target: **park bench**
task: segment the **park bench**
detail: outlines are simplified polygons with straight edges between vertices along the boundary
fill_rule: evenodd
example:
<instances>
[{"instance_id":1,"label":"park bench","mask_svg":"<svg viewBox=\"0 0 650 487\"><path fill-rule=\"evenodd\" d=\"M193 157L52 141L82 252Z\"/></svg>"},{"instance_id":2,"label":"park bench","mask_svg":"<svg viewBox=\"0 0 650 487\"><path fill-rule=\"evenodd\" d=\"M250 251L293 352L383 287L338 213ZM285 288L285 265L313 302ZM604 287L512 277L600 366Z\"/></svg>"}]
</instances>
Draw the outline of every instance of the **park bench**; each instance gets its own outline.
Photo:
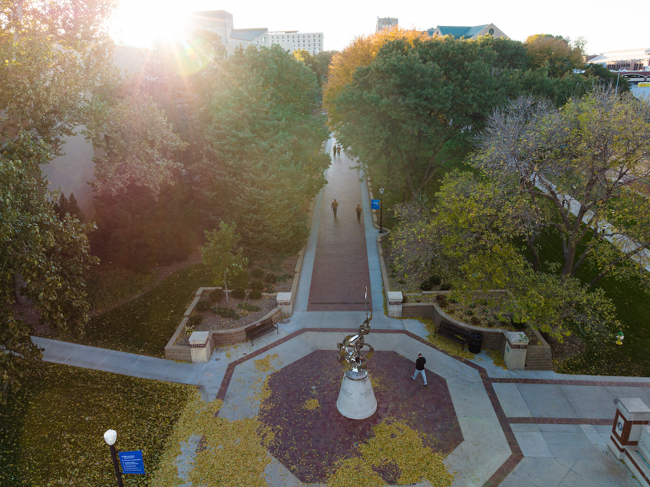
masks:
<instances>
[{"instance_id":1,"label":"park bench","mask_svg":"<svg viewBox=\"0 0 650 487\"><path fill-rule=\"evenodd\" d=\"M435 333L444 337L463 345L463 351L465 346L468 342L470 337L468 332L458 326L442 320Z\"/></svg>"},{"instance_id":2,"label":"park bench","mask_svg":"<svg viewBox=\"0 0 650 487\"><path fill-rule=\"evenodd\" d=\"M275 329L279 333L278 325L273 322L272 318L268 318L257 323L251 325L245 329L246 337L247 341L250 340L252 345L254 339L259 337Z\"/></svg>"}]
</instances>

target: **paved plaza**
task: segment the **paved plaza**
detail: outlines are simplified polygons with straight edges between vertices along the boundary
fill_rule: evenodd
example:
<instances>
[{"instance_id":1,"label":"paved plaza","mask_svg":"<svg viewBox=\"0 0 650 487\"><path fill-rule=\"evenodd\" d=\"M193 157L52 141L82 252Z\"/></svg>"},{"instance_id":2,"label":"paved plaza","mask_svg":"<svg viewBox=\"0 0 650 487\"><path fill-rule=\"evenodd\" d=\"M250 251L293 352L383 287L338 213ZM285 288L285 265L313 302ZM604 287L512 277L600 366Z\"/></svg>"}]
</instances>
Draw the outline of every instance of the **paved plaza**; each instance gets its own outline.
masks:
<instances>
[{"instance_id":1,"label":"paved plaza","mask_svg":"<svg viewBox=\"0 0 650 487\"><path fill-rule=\"evenodd\" d=\"M569 376L547 371L510 371L496 366L483 351L472 360L454 358L426 341L427 332L419 321L390 319L383 313L383 292L376 242L378 233L373 224L367 187L351 167L355 163L342 153L327 171L328 184L317 197L293 315L288 323L279 323L280 334L268 334L254 342L217 349L207 364L188 364L37 338L33 340L45 349L44 360L145 378L198 385L205 401L223 400L218 416L231 420L251 418L276 431L276 441L267 448L269 463L264 473L268 486L324 486L336 462L355 455L358 443L369 440L374 426L389 418L404 421L421 434L427 446L446 455L445 466L455 474L454 486L561 487L640 487L625 465L614 458L607 445L619 398L638 397L650 405L650 380L645 378ZM367 340L377 351L368 366L378 402L377 413L364 421L349 420L340 415L335 407L343 372L336 360L336 344L363 322L363 289L367 284L374 314ZM202 441L199 430L184 447L178 463L182 478L186 478ZM418 351L425 355L428 386L411 380ZM391 465L378 473L387 485L396 485L400 472ZM362 224L357 223L354 208L360 202L363 206ZM341 203L335 221L330 205L334 197ZM271 367L258 368L259 360L267 360ZM261 394L266 385L271 394Z\"/></svg>"}]
</instances>

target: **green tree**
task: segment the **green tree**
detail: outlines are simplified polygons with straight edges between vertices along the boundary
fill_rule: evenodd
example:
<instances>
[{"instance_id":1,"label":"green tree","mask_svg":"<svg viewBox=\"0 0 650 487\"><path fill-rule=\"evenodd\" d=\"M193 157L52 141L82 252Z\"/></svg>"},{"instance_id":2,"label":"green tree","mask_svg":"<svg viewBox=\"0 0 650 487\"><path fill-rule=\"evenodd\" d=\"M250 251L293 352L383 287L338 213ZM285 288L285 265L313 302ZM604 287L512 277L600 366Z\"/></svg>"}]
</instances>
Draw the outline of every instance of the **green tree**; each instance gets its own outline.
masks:
<instances>
[{"instance_id":1,"label":"green tree","mask_svg":"<svg viewBox=\"0 0 650 487\"><path fill-rule=\"evenodd\" d=\"M436 198L435 206L416 202L400 205L396 209L399 223L391 238L398 265L413 285L433 274L441 276L462 293L490 289L507 289L512 297L500 309L501 319L527 323L541 330L558 336L574 333L591 336L604 334L621 325L615 319L615 308L601 290L591 290L576 278L543 272L536 272L521 254L515 242L529 233L531 226L522 225L522 215L525 215L527 195L508 194L495 181L481 180L467 172L447 175Z\"/></svg>"},{"instance_id":2,"label":"green tree","mask_svg":"<svg viewBox=\"0 0 650 487\"><path fill-rule=\"evenodd\" d=\"M251 49L237 52L220 65L219 78L211 100L211 122L206 131L206 156L200 169L206 212L214 221L223 220L235 222L247 253L255 256L292 254L303 245L307 235L306 202L317 194L324 183L322 173L329 164L329 156L321 153L321 147L327 137L324 117L315 114L318 108L318 88L313 71L277 46L271 49Z\"/></svg>"},{"instance_id":3,"label":"green tree","mask_svg":"<svg viewBox=\"0 0 650 487\"><path fill-rule=\"evenodd\" d=\"M0 400L4 400L11 387L19 387L21 379L41 358L40 350L31 342L29 326L13 313L17 293L30 300L40 312L40 323L67 332L80 333L88 317L84 275L97 258L90 256L87 235L92 229L92 225L83 225L68 213L61 218L56 214L46 182L40 176L39 164L48 162L51 157L50 149L44 141L22 131L10 144L5 144L0 152L0 249L0 290L2 302L0 306L0 344L4 352L0 356ZM20 275L23 284L17 286L15 277Z\"/></svg>"},{"instance_id":4,"label":"green tree","mask_svg":"<svg viewBox=\"0 0 650 487\"><path fill-rule=\"evenodd\" d=\"M529 202L544 202L553 216L546 221L546 228L554 230L561 238L564 262L561 272L562 276L572 276L586 263L598 270L598 275L590 282L592 286L609 274L619 277L635 274L647 280L646 272L641 270L650 263L646 249L650 244L650 202L638 188L647 183L650 173L647 162L650 156L650 104L628 94L618 95L611 89L597 89L588 96L572 100L559 111L550 103L526 97L513 100L507 108L496 110L489 120L480 150L472 160L472 164L497 181L500 187L512 194L526 195Z\"/></svg>"},{"instance_id":5,"label":"green tree","mask_svg":"<svg viewBox=\"0 0 650 487\"><path fill-rule=\"evenodd\" d=\"M113 45L106 32L108 16L115 4L109 0L92 0L84 2L21 0L0 0L0 178L0 230L3 246L0 256L1 314L0 346L5 352L0 357L3 395L12 384L18 387L23 370L38 360L38 350L30 341L31 328L13 314L17 292L30 300L41 312L41 323L79 334L88 315L83 275L95 260L89 256L86 232L90 232L92 226L83 226L68 212L59 220L52 201L58 195L49 193L39 166L61 155L64 142L83 126L90 127L86 137L94 138L107 129L109 120L126 127L129 121L139 120L141 124L121 131L115 139L126 137L132 148L123 151L122 161L132 162L138 160L140 164L121 165L115 172L99 170L97 184L106 186L105 174L117 182L128 180L156 187L170 175L165 155L157 151L168 143L157 138L171 135L165 128L159 113L141 98L127 100L124 96L130 83L124 83L112 61ZM118 146L124 147L123 140L114 140ZM19 275L25 284L15 284ZM119 173L127 169L133 174Z\"/></svg>"},{"instance_id":6,"label":"green tree","mask_svg":"<svg viewBox=\"0 0 650 487\"><path fill-rule=\"evenodd\" d=\"M491 108L506 101L507 88L492 66L497 54L488 47L472 42L460 41L446 37L440 40L436 39L395 40L387 43L381 48L371 64L357 68L352 82L348 84L334 101L337 113L345 114L341 122L334 125L340 141L376 176L389 181L404 193L404 199L419 195L444 164L465 152L474 133L481 128Z\"/></svg>"},{"instance_id":7,"label":"green tree","mask_svg":"<svg viewBox=\"0 0 650 487\"><path fill-rule=\"evenodd\" d=\"M203 263L209 268L214 280L215 285L219 286L221 285L225 287L226 302L229 303L228 292L228 285L237 280L237 276L245 272L245 268L248 264L248 260L242 255L243 249L238 246L241 237L235 233L235 225L221 222L219 231L215 230L205 232L207 243L200 248L203 258Z\"/></svg>"}]
</instances>

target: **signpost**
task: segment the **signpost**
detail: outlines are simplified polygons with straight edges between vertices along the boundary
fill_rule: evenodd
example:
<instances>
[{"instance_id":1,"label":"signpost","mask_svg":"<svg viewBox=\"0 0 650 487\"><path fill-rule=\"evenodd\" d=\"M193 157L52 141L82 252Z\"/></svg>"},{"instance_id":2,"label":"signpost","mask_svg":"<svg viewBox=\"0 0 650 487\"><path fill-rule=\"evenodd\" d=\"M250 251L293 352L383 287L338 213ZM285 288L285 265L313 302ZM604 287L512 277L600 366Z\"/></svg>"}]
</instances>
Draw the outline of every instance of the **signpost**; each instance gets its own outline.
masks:
<instances>
[{"instance_id":1,"label":"signpost","mask_svg":"<svg viewBox=\"0 0 650 487\"><path fill-rule=\"evenodd\" d=\"M371 209L374 210L379 210L380 208L380 200L378 199L372 199L371 202Z\"/></svg>"},{"instance_id":2,"label":"signpost","mask_svg":"<svg viewBox=\"0 0 650 487\"><path fill-rule=\"evenodd\" d=\"M120 461L122 468L122 474L145 474L142 451L130 451L126 452L120 452L119 455Z\"/></svg>"}]
</instances>

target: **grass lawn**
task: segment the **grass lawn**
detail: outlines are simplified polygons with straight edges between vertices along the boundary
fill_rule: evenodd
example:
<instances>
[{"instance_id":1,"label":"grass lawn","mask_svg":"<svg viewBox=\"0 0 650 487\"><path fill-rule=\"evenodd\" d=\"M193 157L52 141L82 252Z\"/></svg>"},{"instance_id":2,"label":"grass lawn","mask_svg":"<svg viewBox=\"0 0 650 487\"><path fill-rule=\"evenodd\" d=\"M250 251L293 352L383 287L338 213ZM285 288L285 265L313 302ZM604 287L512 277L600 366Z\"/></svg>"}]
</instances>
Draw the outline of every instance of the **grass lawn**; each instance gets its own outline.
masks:
<instances>
[{"instance_id":1,"label":"grass lawn","mask_svg":"<svg viewBox=\"0 0 650 487\"><path fill-rule=\"evenodd\" d=\"M105 348L160 357L164 357L164 348L182 319L183 314L198 287L211 285L211 280L205 267L201 263L183 269L173 274L138 298L103 314L93 317L85 328L84 337L70 336L55 336L60 339Z\"/></svg>"},{"instance_id":2,"label":"grass lawn","mask_svg":"<svg viewBox=\"0 0 650 487\"><path fill-rule=\"evenodd\" d=\"M650 292L637 280L618 281L610 277L606 277L596 286L603 289L616 306L618 318L626 327L624 345L616 346L614 336L606 343L586 343L587 347L583 353L560 364L558 372L578 374L650 376ZM563 262L560 238L554 234L545 234L538 239L541 246L540 257L542 262ZM584 264L576 274L584 283L589 282L598 274L594 269L590 269Z\"/></svg>"},{"instance_id":3,"label":"grass lawn","mask_svg":"<svg viewBox=\"0 0 650 487\"><path fill-rule=\"evenodd\" d=\"M35 486L108 486L116 484L110 453L103 439L103 433L108 429L115 429L118 434L116 445L119 451L143 450L146 474L151 474L158 464L165 443L194 387L135 378L45 362L33 370L21 389L9 397L6 405L0 407L0 487ZM150 475L127 475L123 477L125 486L145 486Z\"/></svg>"}]
</instances>

